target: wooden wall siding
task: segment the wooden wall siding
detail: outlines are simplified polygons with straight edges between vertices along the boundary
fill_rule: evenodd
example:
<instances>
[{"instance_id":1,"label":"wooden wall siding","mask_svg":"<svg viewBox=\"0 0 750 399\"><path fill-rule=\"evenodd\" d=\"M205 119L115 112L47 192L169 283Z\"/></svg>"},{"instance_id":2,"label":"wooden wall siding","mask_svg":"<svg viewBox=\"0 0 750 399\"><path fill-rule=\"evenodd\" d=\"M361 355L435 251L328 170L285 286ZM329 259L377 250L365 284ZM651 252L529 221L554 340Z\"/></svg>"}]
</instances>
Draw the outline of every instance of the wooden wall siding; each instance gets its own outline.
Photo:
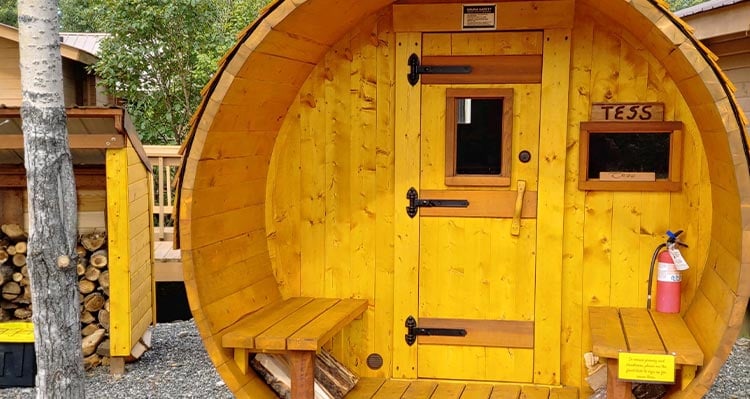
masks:
<instances>
[{"instance_id":1,"label":"wooden wall siding","mask_svg":"<svg viewBox=\"0 0 750 399\"><path fill-rule=\"evenodd\" d=\"M112 281L110 289L112 299L111 308L111 349L113 356L128 356L133 346L153 321L153 289L151 276L153 272L153 253L151 241L152 220L149 208L151 187L150 174L145 168L131 144L125 148L108 150L106 154L107 182L107 229L110 273Z\"/></svg>"},{"instance_id":2,"label":"wooden wall siding","mask_svg":"<svg viewBox=\"0 0 750 399\"><path fill-rule=\"evenodd\" d=\"M392 254L393 182L393 61L394 42L390 27L390 14L381 14L366 18L357 28L335 44L304 84L283 125L274 155L269 183L267 221L270 248L276 277L284 296L301 295L371 299L371 309L365 314L363 323L355 323L343 336L334 338L333 348L338 358L355 368L362 375L387 376L387 366L376 373L365 367L365 357L375 350L390 364L391 343L387 340L392 322L388 312L376 315L373 307L383 301L383 310L392 307Z\"/></svg>"},{"instance_id":3,"label":"wooden wall siding","mask_svg":"<svg viewBox=\"0 0 750 399\"><path fill-rule=\"evenodd\" d=\"M78 214L78 230L80 234L96 231L106 231L106 191L89 189L83 190L78 189L77 192ZM23 225L28 231L28 209L27 192L23 189Z\"/></svg>"},{"instance_id":4,"label":"wooden wall siding","mask_svg":"<svg viewBox=\"0 0 750 399\"><path fill-rule=\"evenodd\" d=\"M587 307L608 305L638 307L645 306L648 274L652 252L664 238L667 229L685 229L684 239L691 247L682 251L692 268L683 275L683 312L694 299L706 259L712 230L710 209L713 196L708 178L707 163L699 130L684 99L662 65L648 53L637 38L620 29L605 16L582 7L578 11L573 35L568 140L568 158L566 162L565 213L563 261L562 358L562 383L586 387L581 355L590 348ZM590 119L590 105L595 102L663 102L665 106L665 120L681 120L685 125L685 140L682 191L673 193L581 191L577 189L579 124Z\"/></svg>"},{"instance_id":5,"label":"wooden wall siding","mask_svg":"<svg viewBox=\"0 0 750 399\"><path fill-rule=\"evenodd\" d=\"M130 276L131 334L134 340L140 338L152 322L152 270L153 254L151 238L152 226L152 215L149 209L151 183L150 174L146 169L132 146L127 146L128 168L127 178L128 186L128 221L130 264Z\"/></svg>"},{"instance_id":6,"label":"wooden wall siding","mask_svg":"<svg viewBox=\"0 0 750 399\"><path fill-rule=\"evenodd\" d=\"M256 192L264 192L269 160L286 108L278 102L270 103L269 112L258 113L244 105L222 105L225 95L232 99L233 93L252 93L257 105L270 98L286 103L287 108L298 93L299 88L289 84L305 78L332 44L362 18L388 2L383 0L369 0L354 3L347 1L297 3L290 1L279 1L271 5L265 18L252 28L251 34L239 44L211 85L209 95L199 111L200 119L190 141L190 150L184 162L179 214L186 285L193 313L207 349L229 387L240 397L272 397L270 391L260 379L242 374L231 359L231 352L221 349L221 329L243 316L280 297L276 281L271 271L264 219L264 198L255 196L233 200L222 196L222 188L238 187L234 178L239 177ZM242 85L233 88L235 76L244 80ZM249 57L266 64L247 63ZM219 265L215 260L218 256L225 259ZM265 65L270 70L259 70L258 65ZM224 178L221 173L236 174ZM194 216L193 210L204 213ZM232 138L242 137L239 142Z\"/></svg>"},{"instance_id":7,"label":"wooden wall siding","mask_svg":"<svg viewBox=\"0 0 750 399\"><path fill-rule=\"evenodd\" d=\"M0 38L0 57L3 61L0 67L0 103L9 106L21 106L21 93L19 64L18 43L9 39ZM77 62L66 59L63 59L63 70L65 105L70 106L75 105L78 92L78 87L76 69Z\"/></svg>"},{"instance_id":8,"label":"wooden wall siding","mask_svg":"<svg viewBox=\"0 0 750 399\"><path fill-rule=\"evenodd\" d=\"M7 106L20 106L21 102L20 74L19 65L18 43L7 39L0 39L0 57L3 61L0 67L0 104L4 104Z\"/></svg>"}]
</instances>

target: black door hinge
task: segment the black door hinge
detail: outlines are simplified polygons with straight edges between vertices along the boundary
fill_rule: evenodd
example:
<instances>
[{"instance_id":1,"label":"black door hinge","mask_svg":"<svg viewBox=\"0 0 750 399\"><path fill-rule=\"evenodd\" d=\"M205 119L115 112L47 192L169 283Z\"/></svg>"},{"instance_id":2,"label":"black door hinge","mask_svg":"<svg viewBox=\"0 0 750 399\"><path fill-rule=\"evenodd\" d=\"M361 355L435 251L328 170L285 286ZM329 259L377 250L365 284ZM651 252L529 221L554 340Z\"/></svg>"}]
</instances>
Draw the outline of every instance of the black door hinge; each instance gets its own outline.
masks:
<instances>
[{"instance_id":1,"label":"black door hinge","mask_svg":"<svg viewBox=\"0 0 750 399\"><path fill-rule=\"evenodd\" d=\"M441 207L464 208L469 207L469 201L461 199L420 199L417 190L412 186L407 192L406 198L409 200L409 204L406 208L408 216L412 218L416 215L419 207Z\"/></svg>"},{"instance_id":2,"label":"black door hinge","mask_svg":"<svg viewBox=\"0 0 750 399\"><path fill-rule=\"evenodd\" d=\"M472 67L468 65L420 65L420 57L414 53L408 58L408 64L410 68L410 71L408 75L408 82L413 86L419 82L419 78L421 74L470 74L472 71Z\"/></svg>"},{"instance_id":3,"label":"black door hinge","mask_svg":"<svg viewBox=\"0 0 750 399\"><path fill-rule=\"evenodd\" d=\"M408 345L411 346L416 342L416 338L418 335L427 336L442 336L463 337L467 335L467 331L464 329L432 328L423 328L417 327L416 319L410 315L405 322L405 326L407 329L407 333L405 336L405 340Z\"/></svg>"}]
</instances>

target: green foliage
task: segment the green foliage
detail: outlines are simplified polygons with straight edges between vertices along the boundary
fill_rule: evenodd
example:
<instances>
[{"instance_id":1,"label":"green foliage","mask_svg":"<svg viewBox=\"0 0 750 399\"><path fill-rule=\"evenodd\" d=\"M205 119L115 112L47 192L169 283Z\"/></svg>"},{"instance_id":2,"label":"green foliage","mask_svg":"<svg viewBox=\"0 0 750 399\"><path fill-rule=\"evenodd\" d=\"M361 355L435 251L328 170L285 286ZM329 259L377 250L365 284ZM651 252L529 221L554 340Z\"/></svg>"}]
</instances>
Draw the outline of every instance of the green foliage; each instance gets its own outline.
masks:
<instances>
[{"instance_id":1,"label":"green foliage","mask_svg":"<svg viewBox=\"0 0 750 399\"><path fill-rule=\"evenodd\" d=\"M99 16L105 13L104 0L59 0L61 32L98 32L104 30Z\"/></svg>"},{"instance_id":2,"label":"green foliage","mask_svg":"<svg viewBox=\"0 0 750 399\"><path fill-rule=\"evenodd\" d=\"M670 6L670 10L675 11L683 9L695 5L706 2L708 0L667 0Z\"/></svg>"},{"instance_id":3,"label":"green foliage","mask_svg":"<svg viewBox=\"0 0 750 399\"><path fill-rule=\"evenodd\" d=\"M13 26L17 26L17 13L16 0L0 0L0 23Z\"/></svg>"},{"instance_id":4,"label":"green foliage","mask_svg":"<svg viewBox=\"0 0 750 399\"><path fill-rule=\"evenodd\" d=\"M102 0L108 11L99 16L103 27L107 27L111 36L101 43L100 61L93 67L111 94L127 100L126 107L133 118L144 142L156 144L174 144L182 142L188 130L190 117L200 101L200 91L216 68L217 61L234 41L236 32L254 18L263 2L258 0L231 1L227 0Z\"/></svg>"}]
</instances>

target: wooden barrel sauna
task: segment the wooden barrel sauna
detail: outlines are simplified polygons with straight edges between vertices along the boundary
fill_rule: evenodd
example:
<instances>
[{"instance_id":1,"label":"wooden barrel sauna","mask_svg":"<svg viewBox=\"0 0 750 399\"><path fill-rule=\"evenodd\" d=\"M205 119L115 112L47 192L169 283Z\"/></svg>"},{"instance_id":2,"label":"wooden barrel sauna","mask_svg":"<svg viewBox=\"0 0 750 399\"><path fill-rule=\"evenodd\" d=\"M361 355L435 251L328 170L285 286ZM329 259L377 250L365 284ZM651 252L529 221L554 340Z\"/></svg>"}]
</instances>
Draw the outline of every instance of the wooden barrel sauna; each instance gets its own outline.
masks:
<instances>
[{"instance_id":1,"label":"wooden barrel sauna","mask_svg":"<svg viewBox=\"0 0 750 399\"><path fill-rule=\"evenodd\" d=\"M240 320L283 299L299 297L359 298L368 300L366 312L326 343L336 357L360 376L401 379L454 380L575 387L587 393L583 353L593 350L589 311L593 307L645 308L651 255L669 229L681 229L688 248L681 250L690 267L682 275L680 316L703 355L696 374L674 397L700 397L711 385L738 335L750 292L750 183L746 120L733 96L734 88L717 66L713 55L691 36L690 29L656 0L571 0L472 2L468 5L449 0L284 0L271 3L222 60L197 112L180 172L179 239L191 309L210 356L226 384L239 397L272 397L271 391L247 366L246 352L232 352L221 339ZM467 337L419 337L414 344L405 343L405 322L410 315L423 327L461 326ZM368 361L375 353L383 359L380 368Z\"/></svg>"}]
</instances>

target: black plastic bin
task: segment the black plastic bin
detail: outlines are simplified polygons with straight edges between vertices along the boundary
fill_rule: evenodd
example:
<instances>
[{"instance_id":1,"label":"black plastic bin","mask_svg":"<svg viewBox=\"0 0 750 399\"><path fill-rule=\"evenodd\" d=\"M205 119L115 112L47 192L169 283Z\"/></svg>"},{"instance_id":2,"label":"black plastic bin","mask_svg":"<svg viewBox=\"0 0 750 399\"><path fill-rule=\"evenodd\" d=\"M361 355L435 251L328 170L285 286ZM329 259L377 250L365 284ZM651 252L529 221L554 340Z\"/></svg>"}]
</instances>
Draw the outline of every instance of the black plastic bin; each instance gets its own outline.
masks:
<instances>
[{"instance_id":1,"label":"black plastic bin","mask_svg":"<svg viewBox=\"0 0 750 399\"><path fill-rule=\"evenodd\" d=\"M36 366L35 359L35 350L33 340L33 324L26 322L11 322L7 323L0 323L0 388L13 387L33 387L35 384Z\"/></svg>"}]
</instances>

